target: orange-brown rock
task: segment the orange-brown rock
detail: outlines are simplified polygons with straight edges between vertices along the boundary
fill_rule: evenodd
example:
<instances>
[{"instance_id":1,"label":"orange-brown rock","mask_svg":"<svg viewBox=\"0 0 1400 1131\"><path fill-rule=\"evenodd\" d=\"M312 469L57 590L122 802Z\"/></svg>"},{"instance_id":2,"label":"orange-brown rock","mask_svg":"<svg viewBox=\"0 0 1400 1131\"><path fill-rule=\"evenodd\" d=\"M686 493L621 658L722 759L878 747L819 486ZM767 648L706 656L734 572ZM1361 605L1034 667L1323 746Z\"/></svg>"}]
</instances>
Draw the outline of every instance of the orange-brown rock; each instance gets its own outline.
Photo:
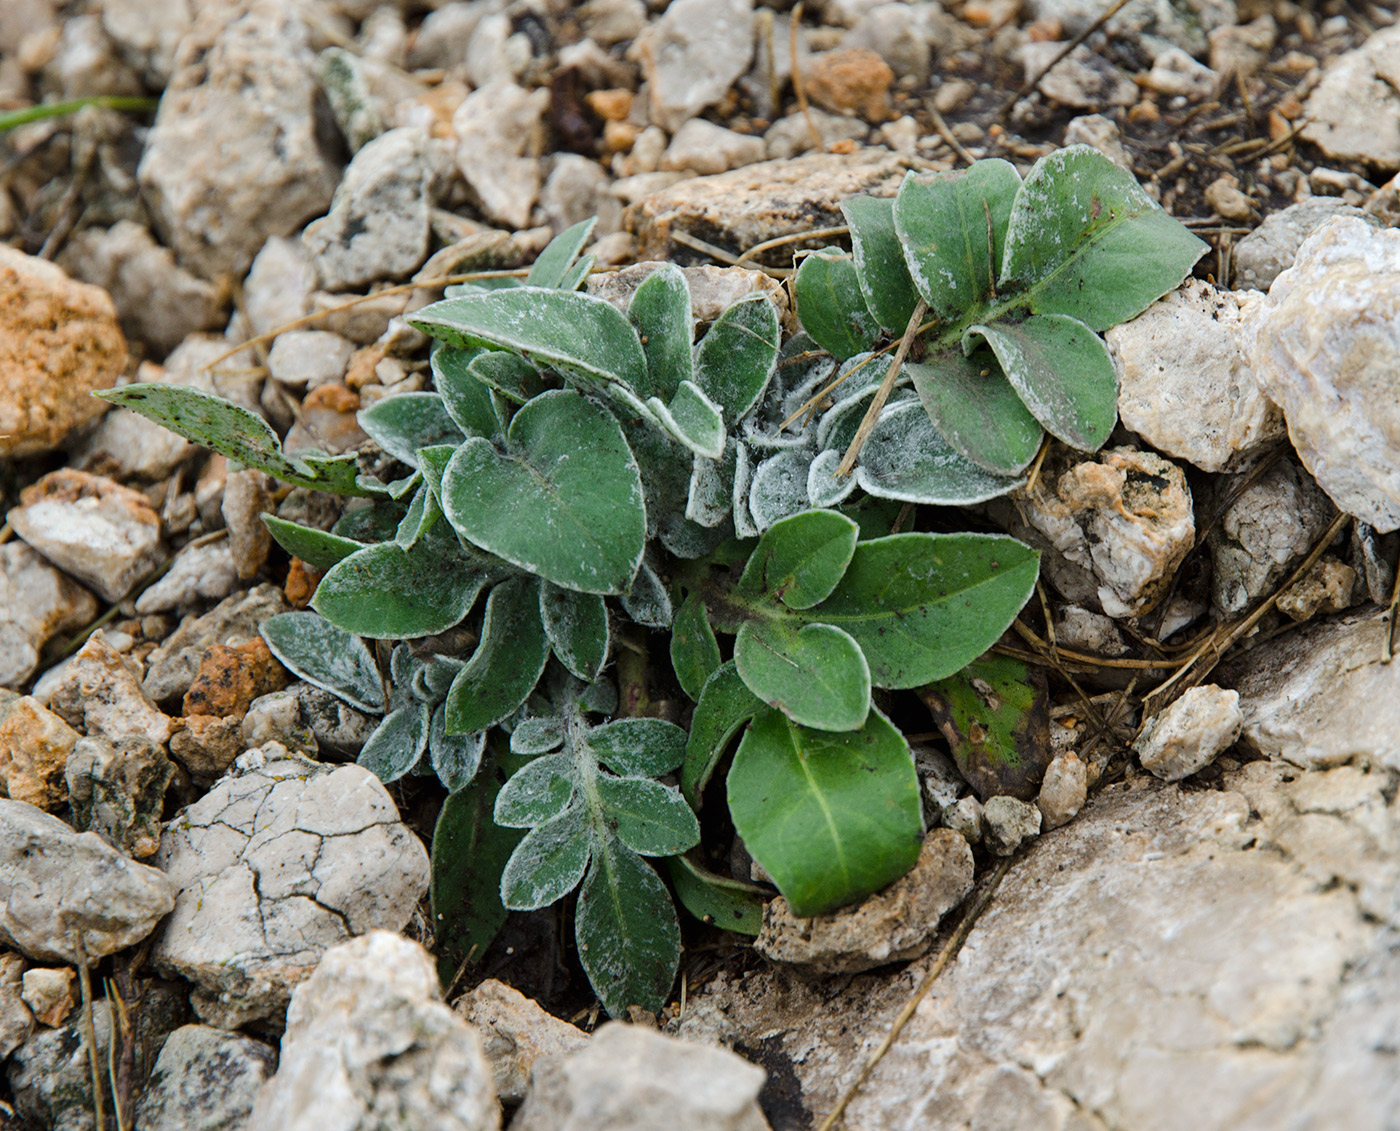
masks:
<instances>
[{"instance_id":1,"label":"orange-brown rock","mask_svg":"<svg viewBox=\"0 0 1400 1131\"><path fill-rule=\"evenodd\" d=\"M872 123L883 122L891 116L890 89L894 76L892 69L875 51L867 48L852 48L821 53L812 59L806 75L807 94L815 104L835 113L858 117Z\"/></svg>"},{"instance_id":2,"label":"orange-brown rock","mask_svg":"<svg viewBox=\"0 0 1400 1131\"><path fill-rule=\"evenodd\" d=\"M184 712L189 726L189 716L233 717L240 721L253 699L284 688L289 682L288 672L276 661L262 638L238 646L212 645L204 654L194 680L184 698Z\"/></svg>"},{"instance_id":3,"label":"orange-brown rock","mask_svg":"<svg viewBox=\"0 0 1400 1131\"><path fill-rule=\"evenodd\" d=\"M0 690L0 783L7 797L51 811L59 810L68 800L65 772L67 761L79 736L69 725L30 696L20 696Z\"/></svg>"},{"instance_id":4,"label":"orange-brown rock","mask_svg":"<svg viewBox=\"0 0 1400 1131\"><path fill-rule=\"evenodd\" d=\"M171 756L185 767L197 784L208 785L220 777L244 750L239 716L190 715L184 719L185 727L173 735L170 744Z\"/></svg>"},{"instance_id":5,"label":"orange-brown rock","mask_svg":"<svg viewBox=\"0 0 1400 1131\"><path fill-rule=\"evenodd\" d=\"M293 557L284 588L284 595L291 606L297 609L303 609L307 607L316 590L323 573L298 558Z\"/></svg>"},{"instance_id":6,"label":"orange-brown rock","mask_svg":"<svg viewBox=\"0 0 1400 1131\"><path fill-rule=\"evenodd\" d=\"M26 457L58 448L72 431L98 417L107 406L89 395L94 390L113 386L127 364L127 348L112 298L101 288L77 282L52 263L0 245L0 457Z\"/></svg>"}]
</instances>

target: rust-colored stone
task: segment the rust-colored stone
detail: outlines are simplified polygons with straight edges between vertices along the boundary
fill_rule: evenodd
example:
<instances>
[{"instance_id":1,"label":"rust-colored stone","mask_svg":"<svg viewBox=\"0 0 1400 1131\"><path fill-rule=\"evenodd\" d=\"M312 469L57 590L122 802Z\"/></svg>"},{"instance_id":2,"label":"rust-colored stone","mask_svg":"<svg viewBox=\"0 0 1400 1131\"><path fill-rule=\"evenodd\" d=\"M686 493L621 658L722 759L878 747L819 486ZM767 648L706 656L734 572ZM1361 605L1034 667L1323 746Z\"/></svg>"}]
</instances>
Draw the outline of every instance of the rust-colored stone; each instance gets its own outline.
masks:
<instances>
[{"instance_id":1,"label":"rust-colored stone","mask_svg":"<svg viewBox=\"0 0 1400 1131\"><path fill-rule=\"evenodd\" d=\"M197 674L184 699L184 713L190 726L189 716L235 717L240 720L254 698L285 688L289 682L287 671L276 661L262 638L238 646L212 645L204 654Z\"/></svg>"},{"instance_id":2,"label":"rust-colored stone","mask_svg":"<svg viewBox=\"0 0 1400 1131\"><path fill-rule=\"evenodd\" d=\"M815 104L835 113L859 117L871 123L884 122L891 116L890 88L895 76L892 69L876 52L867 48L851 48L821 53L812 59L806 77L806 91Z\"/></svg>"},{"instance_id":3,"label":"rust-colored stone","mask_svg":"<svg viewBox=\"0 0 1400 1131\"><path fill-rule=\"evenodd\" d=\"M284 588L284 594L289 604L296 609L306 609L324 572L317 570L298 558L293 557Z\"/></svg>"}]
</instances>

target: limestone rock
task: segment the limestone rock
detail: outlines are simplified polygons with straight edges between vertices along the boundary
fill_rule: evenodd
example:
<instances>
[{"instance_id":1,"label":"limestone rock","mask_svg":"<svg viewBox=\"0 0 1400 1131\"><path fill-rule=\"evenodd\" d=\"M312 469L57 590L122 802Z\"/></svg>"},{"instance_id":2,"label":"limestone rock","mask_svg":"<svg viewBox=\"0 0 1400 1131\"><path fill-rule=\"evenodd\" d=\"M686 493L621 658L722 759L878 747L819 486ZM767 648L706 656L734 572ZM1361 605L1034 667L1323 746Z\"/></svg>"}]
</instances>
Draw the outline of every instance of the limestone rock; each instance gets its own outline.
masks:
<instances>
[{"instance_id":1,"label":"limestone rock","mask_svg":"<svg viewBox=\"0 0 1400 1131\"><path fill-rule=\"evenodd\" d=\"M332 767L310 762L272 743L243 754L226 777L166 828L157 860L178 888L177 903L151 954L157 968L191 979L216 1005L245 1019L271 1015L286 1002L292 988L310 973L327 948L373 928L401 929L427 888L428 857L419 839L399 821L392 799L374 776L358 766Z\"/></svg>"},{"instance_id":2,"label":"limestone rock","mask_svg":"<svg viewBox=\"0 0 1400 1131\"><path fill-rule=\"evenodd\" d=\"M14 1096L16 1111L34 1126L54 1131L97 1131L93 1111L92 1081L90 1055L80 1019L75 1018L62 1028L41 1030L15 1052L7 1067L7 1074ZM112 1019L108 1003L104 999L94 1003L93 1024L98 1054L104 1062L111 1042Z\"/></svg>"},{"instance_id":3,"label":"limestone rock","mask_svg":"<svg viewBox=\"0 0 1400 1131\"><path fill-rule=\"evenodd\" d=\"M764 140L759 137L737 133L700 118L695 118L683 125L676 133L662 158L661 169L677 171L692 171L699 174L716 174L764 160L767 156Z\"/></svg>"},{"instance_id":4,"label":"limestone rock","mask_svg":"<svg viewBox=\"0 0 1400 1131\"><path fill-rule=\"evenodd\" d=\"M1063 140L1064 147L1083 143L1094 148L1126 171L1132 172L1132 162L1123 145L1120 131L1116 122L1102 114L1090 114L1071 119L1066 125Z\"/></svg>"},{"instance_id":5,"label":"limestone rock","mask_svg":"<svg viewBox=\"0 0 1400 1131\"><path fill-rule=\"evenodd\" d=\"M245 1127L259 1089L277 1067L275 1050L259 1041L196 1023L178 1028L166 1039L149 1082L137 1105L137 1128L141 1131L234 1131Z\"/></svg>"},{"instance_id":6,"label":"limestone rock","mask_svg":"<svg viewBox=\"0 0 1400 1131\"><path fill-rule=\"evenodd\" d=\"M682 268L691 297L692 317L700 324L712 323L733 303L754 293L764 293L776 306L781 317L789 310L786 291L764 272L732 267L726 268L707 265ZM585 288L589 294L606 300L624 312L638 286L662 264L648 261L625 267L615 272L601 272L590 276Z\"/></svg>"},{"instance_id":7,"label":"limestone rock","mask_svg":"<svg viewBox=\"0 0 1400 1131\"><path fill-rule=\"evenodd\" d=\"M1112 42L1130 43L1152 56L1169 46L1175 46L1194 56L1203 54L1207 46L1207 34L1215 28L1237 24L1238 14L1234 0L1139 0L1114 15L1104 27ZM1093 0L1030 0L1028 14L1037 20L1058 23L1066 40L1085 31L1105 10Z\"/></svg>"},{"instance_id":8,"label":"limestone rock","mask_svg":"<svg viewBox=\"0 0 1400 1131\"><path fill-rule=\"evenodd\" d=\"M1208 33L1210 47L1209 62L1211 69L1228 78L1248 78L1265 65L1278 37L1278 25L1272 15L1267 12L1249 23L1215 28Z\"/></svg>"},{"instance_id":9,"label":"limestone rock","mask_svg":"<svg viewBox=\"0 0 1400 1131\"><path fill-rule=\"evenodd\" d=\"M98 737L79 738L66 764L67 790L72 803L74 826L83 831L93 831L119 851L139 860L153 855L159 846L165 793L174 775L174 767L162 748L144 737L131 737L111 741Z\"/></svg>"},{"instance_id":10,"label":"limestone rock","mask_svg":"<svg viewBox=\"0 0 1400 1131\"><path fill-rule=\"evenodd\" d=\"M1075 817L1083 807L1087 796L1087 767L1072 751L1055 757L1047 768L1036 803L1042 817L1042 826L1045 831L1053 830L1067 823Z\"/></svg>"},{"instance_id":11,"label":"limestone rock","mask_svg":"<svg viewBox=\"0 0 1400 1131\"><path fill-rule=\"evenodd\" d=\"M344 378L355 347L353 343L337 334L321 330L298 330L277 335L269 351L268 368L273 380L290 388L314 388L322 384L339 382Z\"/></svg>"},{"instance_id":12,"label":"limestone rock","mask_svg":"<svg viewBox=\"0 0 1400 1131\"><path fill-rule=\"evenodd\" d=\"M651 120L672 132L724 97L733 83L748 70L754 49L753 0L676 0L637 37L629 53L640 62L650 96Z\"/></svg>"},{"instance_id":13,"label":"limestone rock","mask_svg":"<svg viewBox=\"0 0 1400 1131\"><path fill-rule=\"evenodd\" d=\"M292 994L277 1074L262 1088L247 1125L248 1131L325 1131L328 1127L350 1131L388 1126L439 1131L496 1131L500 1126L500 1111L478 1033L443 1003L433 960L420 945L385 931L376 931L328 950L315 970Z\"/></svg>"},{"instance_id":14,"label":"limestone rock","mask_svg":"<svg viewBox=\"0 0 1400 1131\"><path fill-rule=\"evenodd\" d=\"M260 518L263 513L275 512L276 481L269 475L257 469L247 468L229 474L226 481L221 511L229 532L229 549L238 576L245 581L253 578L265 562L272 543L271 534Z\"/></svg>"},{"instance_id":15,"label":"limestone rock","mask_svg":"<svg viewBox=\"0 0 1400 1131\"><path fill-rule=\"evenodd\" d=\"M1074 109L1096 111L1108 106L1130 106L1137 100L1137 89L1131 79L1106 59L1083 46L1079 46L1041 78L1037 88L1046 97L1063 106ZM1052 42L1028 42L1020 49L1019 58L1027 78L1041 73L1063 49L1064 44Z\"/></svg>"},{"instance_id":16,"label":"limestone rock","mask_svg":"<svg viewBox=\"0 0 1400 1131\"><path fill-rule=\"evenodd\" d=\"M268 617L289 611L280 589L265 583L227 598L209 612L199 617L188 617L148 658L148 667L143 689L155 701L165 703L180 699L187 692L197 673L206 651L215 644L232 646L245 644L259 638L258 625Z\"/></svg>"},{"instance_id":17,"label":"limestone rock","mask_svg":"<svg viewBox=\"0 0 1400 1131\"><path fill-rule=\"evenodd\" d=\"M96 616L98 603L92 594L52 566L37 552L19 540L0 545L0 686L13 686L25 682L37 668L41 649L53 637L88 623Z\"/></svg>"},{"instance_id":18,"label":"limestone rock","mask_svg":"<svg viewBox=\"0 0 1400 1131\"><path fill-rule=\"evenodd\" d=\"M148 139L138 172L142 189L165 239L186 268L209 279L242 276L269 236L287 236L311 217L325 213L339 178L328 141L316 120L314 75L308 28L293 7L270 0L255 0L232 22L217 7L201 15L208 26L187 36Z\"/></svg>"},{"instance_id":19,"label":"limestone rock","mask_svg":"<svg viewBox=\"0 0 1400 1131\"><path fill-rule=\"evenodd\" d=\"M1175 782L1195 773L1210 763L1239 738L1243 721L1239 693L1212 684L1190 688L1169 706L1148 720L1133 745L1144 767L1164 781Z\"/></svg>"},{"instance_id":20,"label":"limestone rock","mask_svg":"<svg viewBox=\"0 0 1400 1131\"><path fill-rule=\"evenodd\" d=\"M613 1131L651 1131L659 1127L682 1127L689 1131L765 1131L769 1126L758 1105L757 1096L765 1078L764 1071L723 1049L688 1043L639 1026L612 1022L599 1027L586 1048L564 1057L546 1059L537 1063L532 1088L511 1125L511 1131L582 1131L601 1127Z\"/></svg>"},{"instance_id":21,"label":"limestone rock","mask_svg":"<svg viewBox=\"0 0 1400 1131\"><path fill-rule=\"evenodd\" d=\"M300 239L272 236L266 240L253 260L244 282L242 311L246 318L249 336L265 334L284 323L300 318L310 312L310 295L315 288L313 275Z\"/></svg>"},{"instance_id":22,"label":"limestone rock","mask_svg":"<svg viewBox=\"0 0 1400 1131\"><path fill-rule=\"evenodd\" d=\"M142 592L135 604L137 613L142 616L175 611L186 612L209 601L225 599L236 587L239 580L228 538L201 545L189 543L175 555L170 568L161 578Z\"/></svg>"},{"instance_id":23,"label":"limestone rock","mask_svg":"<svg viewBox=\"0 0 1400 1131\"><path fill-rule=\"evenodd\" d=\"M77 833L57 818L19 801L0 800L0 889L4 894L4 905L0 912L0 935L25 954L40 961L79 962L78 940L89 961L100 958L145 939L174 905L175 887L161 871L132 862L93 833Z\"/></svg>"},{"instance_id":24,"label":"limestone rock","mask_svg":"<svg viewBox=\"0 0 1400 1131\"><path fill-rule=\"evenodd\" d=\"M818 137L825 147L847 140L864 143L870 134L870 126L860 119L827 112L819 107L809 107L810 117L798 112L779 119L764 133L765 155L771 160L786 160L813 150ZM817 132L814 138L813 126Z\"/></svg>"},{"instance_id":25,"label":"limestone rock","mask_svg":"<svg viewBox=\"0 0 1400 1131\"><path fill-rule=\"evenodd\" d=\"M0 247L0 457L18 458L50 451L60 446L73 431L100 416L105 404L87 394L116 384L126 365L127 349L111 297L102 289L72 280L58 266L8 247Z\"/></svg>"},{"instance_id":26,"label":"limestone rock","mask_svg":"<svg viewBox=\"0 0 1400 1131\"><path fill-rule=\"evenodd\" d=\"M1307 238L1331 219L1342 216L1364 219L1368 214L1333 197L1314 196L1271 214L1253 231L1241 239L1234 249L1232 257L1233 278L1237 287L1267 291L1279 274L1293 265L1299 249Z\"/></svg>"},{"instance_id":27,"label":"limestone rock","mask_svg":"<svg viewBox=\"0 0 1400 1131\"><path fill-rule=\"evenodd\" d=\"M1355 568L1330 555L1323 555L1308 572L1277 598L1276 608L1295 621L1301 622L1309 619L1318 613L1335 613L1343 611L1351 605L1359 576Z\"/></svg>"},{"instance_id":28,"label":"limestone rock","mask_svg":"<svg viewBox=\"0 0 1400 1131\"><path fill-rule=\"evenodd\" d=\"M458 999L453 1008L481 1034L485 1057L490 1065L496 1094L503 1103L519 1103L527 1092L534 1063L542 1057L565 1055L587 1046L589 1036L574 1026L555 1017L515 989L494 979L488 979Z\"/></svg>"},{"instance_id":29,"label":"limestone rock","mask_svg":"<svg viewBox=\"0 0 1400 1131\"><path fill-rule=\"evenodd\" d=\"M863 14L841 40L842 48L867 48L877 53L899 78L910 77L922 85L927 82L930 75L934 44L943 50L958 36L957 22L951 19L940 9L903 3L881 3Z\"/></svg>"},{"instance_id":30,"label":"limestone rock","mask_svg":"<svg viewBox=\"0 0 1400 1131\"><path fill-rule=\"evenodd\" d=\"M453 130L457 138L456 161L487 219L511 229L526 228L542 184L539 155L542 145L543 116L549 103L549 91L543 88L529 91L504 78L470 93L453 114Z\"/></svg>"},{"instance_id":31,"label":"limestone rock","mask_svg":"<svg viewBox=\"0 0 1400 1131\"><path fill-rule=\"evenodd\" d=\"M150 482L165 478L200 451L198 447L178 434L128 409L113 407L75 451L69 465L82 471L122 481L140 480ZM137 380L145 382L174 383L173 374L150 362L142 362L138 369Z\"/></svg>"},{"instance_id":32,"label":"limestone rock","mask_svg":"<svg viewBox=\"0 0 1400 1131\"><path fill-rule=\"evenodd\" d=\"M0 953L0 1059L6 1058L29 1038L35 1027L35 1019L22 998L22 977L26 963L21 956L12 952Z\"/></svg>"},{"instance_id":33,"label":"limestone rock","mask_svg":"<svg viewBox=\"0 0 1400 1131\"><path fill-rule=\"evenodd\" d=\"M1210 96L1219 84L1220 76L1209 67L1200 63L1189 54L1178 47L1170 47L1156 55L1152 66L1145 79L1146 85L1151 89L1169 97L1181 96L1191 100L1201 100Z\"/></svg>"},{"instance_id":34,"label":"limestone rock","mask_svg":"<svg viewBox=\"0 0 1400 1131\"><path fill-rule=\"evenodd\" d=\"M1119 377L1119 413L1124 424L1167 455L1187 460L1208 472L1234 469L1284 433L1282 414L1259 390L1242 351L1242 296L1193 279L1134 318L1109 330L1106 337Z\"/></svg>"},{"instance_id":35,"label":"limestone rock","mask_svg":"<svg viewBox=\"0 0 1400 1131\"><path fill-rule=\"evenodd\" d=\"M1317 145L1332 158L1349 161L1365 161L1390 171L1400 168L1400 48L1400 28L1392 27L1375 32L1357 49L1346 53L1328 63L1321 80L1304 104L1304 115L1308 120L1301 137Z\"/></svg>"},{"instance_id":36,"label":"limestone rock","mask_svg":"<svg viewBox=\"0 0 1400 1131\"><path fill-rule=\"evenodd\" d=\"M22 980L21 997L39 1023L49 1027L55 1027L61 1024L75 1006L74 983L76 973L71 967L55 968L32 968L25 971Z\"/></svg>"},{"instance_id":37,"label":"limestone rock","mask_svg":"<svg viewBox=\"0 0 1400 1131\"><path fill-rule=\"evenodd\" d=\"M1280 275L1249 318L1254 374L1265 394L1281 406L1298 456L1338 507L1384 532L1400 528L1400 397L1396 396L1395 374L1400 368L1400 230L1375 230L1361 220L1344 218L1327 223L1304 243L1292 268Z\"/></svg>"},{"instance_id":38,"label":"limestone rock","mask_svg":"<svg viewBox=\"0 0 1400 1131\"><path fill-rule=\"evenodd\" d=\"M87 583L110 602L117 602L158 565L162 555L160 519L143 495L110 479L71 469L64 469L49 473L20 492L21 505L9 511L8 519L17 534L61 569Z\"/></svg>"},{"instance_id":39,"label":"limestone rock","mask_svg":"<svg viewBox=\"0 0 1400 1131\"><path fill-rule=\"evenodd\" d=\"M60 718L29 696L16 696L0 690L0 781L8 797L54 812L68 802L69 792L65 784L65 767L80 736Z\"/></svg>"},{"instance_id":40,"label":"limestone rock","mask_svg":"<svg viewBox=\"0 0 1400 1131\"><path fill-rule=\"evenodd\" d=\"M988 799L983 806L984 830L983 842L995 856L1008 856L1014 854L1023 844L1039 835L1043 819L1040 809L1035 805L1007 795L998 795Z\"/></svg>"},{"instance_id":41,"label":"limestone rock","mask_svg":"<svg viewBox=\"0 0 1400 1131\"><path fill-rule=\"evenodd\" d=\"M970 795L960 799L942 812L943 823L950 829L962 836L970 844L976 844L982 841L986 828L983 804L974 796Z\"/></svg>"},{"instance_id":42,"label":"limestone rock","mask_svg":"<svg viewBox=\"0 0 1400 1131\"><path fill-rule=\"evenodd\" d=\"M67 664L58 685L53 690L49 704L54 712L75 728L90 736L96 735L115 740L130 737L142 737L162 746L170 739L173 721L154 705L142 689L139 675L108 642L103 630L97 630Z\"/></svg>"},{"instance_id":43,"label":"limestone rock","mask_svg":"<svg viewBox=\"0 0 1400 1131\"><path fill-rule=\"evenodd\" d=\"M765 905L762 930L754 946L773 961L799 965L821 972L857 972L914 956L926 947L944 915L959 904L972 888L974 862L967 840L953 829L934 829L927 835L913 871L852 907L805 919L793 915L784 897L778 896Z\"/></svg>"}]
</instances>

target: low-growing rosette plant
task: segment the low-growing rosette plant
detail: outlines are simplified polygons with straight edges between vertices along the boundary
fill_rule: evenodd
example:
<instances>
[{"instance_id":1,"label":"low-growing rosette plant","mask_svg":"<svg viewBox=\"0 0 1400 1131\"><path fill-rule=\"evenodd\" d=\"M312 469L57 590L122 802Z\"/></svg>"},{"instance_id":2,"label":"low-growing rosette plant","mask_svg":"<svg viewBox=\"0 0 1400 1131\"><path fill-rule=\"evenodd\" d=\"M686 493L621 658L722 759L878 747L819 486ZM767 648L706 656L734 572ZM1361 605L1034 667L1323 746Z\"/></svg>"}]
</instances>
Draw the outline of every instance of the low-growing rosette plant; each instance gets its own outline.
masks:
<instances>
[{"instance_id":1,"label":"low-growing rosette plant","mask_svg":"<svg viewBox=\"0 0 1400 1131\"><path fill-rule=\"evenodd\" d=\"M1082 146L1042 159L1023 181L1012 165L992 160L930 180L910 175L895 198L846 201L854 250L807 254L793 283L801 331L784 336L778 306L758 290L697 329L686 272L661 263L619 304L585 292L591 221L558 235L525 277L458 286L408 320L431 336L433 391L390 395L358 414L361 426L403 472L392 481L365 474L354 455L287 454L259 416L187 387L136 384L101 394L287 483L353 497L331 531L265 517L280 545L323 573L309 611L272 617L261 631L286 667L381 720L359 758L387 783L409 774L435 774L448 792L434 839L433 907L445 977L490 943L509 909L534 910L573 896L579 960L608 1012L664 1005L678 966L681 936L671 893L697 918L754 935L764 889L712 871L696 812L725 802L732 827L799 916L828 912L883 887L914 865L924 828L913 758L892 712L897 693L954 679L1004 633L1034 589L1039 555L1004 534L926 532L912 507L974 504L1014 490L1047 431L1077 448L1101 446L1115 423L1114 373L1098 334L1180 283L1204 246L1155 206L1129 176ZM672 721L639 716L632 672L694 701Z\"/></svg>"}]
</instances>

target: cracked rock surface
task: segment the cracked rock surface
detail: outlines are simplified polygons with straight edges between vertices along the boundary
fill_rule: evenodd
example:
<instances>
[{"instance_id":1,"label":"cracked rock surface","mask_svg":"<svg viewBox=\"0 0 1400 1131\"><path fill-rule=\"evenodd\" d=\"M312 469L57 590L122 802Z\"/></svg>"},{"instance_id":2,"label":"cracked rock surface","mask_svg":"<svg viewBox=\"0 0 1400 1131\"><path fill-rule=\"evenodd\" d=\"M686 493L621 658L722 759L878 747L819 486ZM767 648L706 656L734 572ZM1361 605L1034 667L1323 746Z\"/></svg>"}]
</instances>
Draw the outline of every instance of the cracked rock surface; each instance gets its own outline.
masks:
<instances>
[{"instance_id":1,"label":"cracked rock surface","mask_svg":"<svg viewBox=\"0 0 1400 1131\"><path fill-rule=\"evenodd\" d=\"M272 741L243 755L206 795L167 826L156 861L180 889L175 906L151 954L158 968L189 979L199 988L194 1003L206 1020L235 1024L270 1015L286 1004L292 987L308 975L328 948L374 928L402 930L428 885L428 855L418 838L401 822L391 797L372 774L357 766L326 766L293 754Z\"/></svg>"}]
</instances>

